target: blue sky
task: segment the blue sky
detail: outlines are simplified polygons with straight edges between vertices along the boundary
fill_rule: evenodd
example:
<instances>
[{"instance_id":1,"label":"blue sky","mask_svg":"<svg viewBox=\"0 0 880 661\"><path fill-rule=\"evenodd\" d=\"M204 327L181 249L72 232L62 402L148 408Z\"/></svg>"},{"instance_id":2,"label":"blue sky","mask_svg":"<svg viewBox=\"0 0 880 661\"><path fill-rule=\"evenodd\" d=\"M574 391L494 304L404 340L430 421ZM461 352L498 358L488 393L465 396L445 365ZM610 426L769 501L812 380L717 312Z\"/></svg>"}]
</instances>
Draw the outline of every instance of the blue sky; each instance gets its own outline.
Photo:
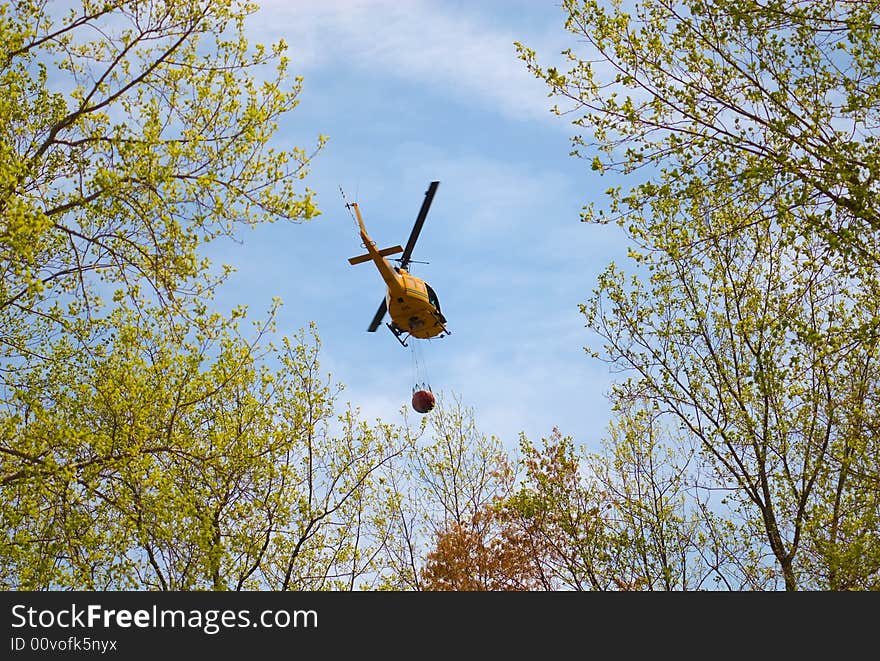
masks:
<instances>
[{"instance_id":1,"label":"blue sky","mask_svg":"<svg viewBox=\"0 0 880 661\"><path fill-rule=\"evenodd\" d=\"M216 298L219 306L247 303L252 317L264 312L274 295L284 300L278 330L291 334L315 321L322 343L321 366L346 387L341 399L356 404L366 418L399 423L401 408L408 407L414 378L412 356L383 325L374 334L365 331L384 294L384 285L372 264L350 266L347 259L364 251L338 189L359 203L370 236L382 247L406 242L430 181L441 181L413 256L412 272L428 281L437 292L452 335L422 343L421 361L433 390L443 399L454 395L474 411L478 428L514 448L520 431L536 441L555 427L594 448L608 423L607 393L611 375L606 365L587 356L583 347L591 340L577 306L588 298L603 267L624 254L617 228L581 224L578 213L588 201L599 199L611 183L590 170L588 162L569 157L570 121L551 114L545 86L530 75L514 52L516 39L537 50L544 62L558 61L561 49L575 44L564 30L564 14L554 1L518 0L473 3L432 0L320 0L310 1L265 0L249 24L249 39L265 43L286 40L293 74L304 77L300 106L285 118L277 136L277 145L310 148L320 133L330 137L326 148L316 157L305 183L315 192L322 216L306 225L274 224L241 234L242 243L214 246L212 260L234 264L238 270Z\"/></svg>"}]
</instances>

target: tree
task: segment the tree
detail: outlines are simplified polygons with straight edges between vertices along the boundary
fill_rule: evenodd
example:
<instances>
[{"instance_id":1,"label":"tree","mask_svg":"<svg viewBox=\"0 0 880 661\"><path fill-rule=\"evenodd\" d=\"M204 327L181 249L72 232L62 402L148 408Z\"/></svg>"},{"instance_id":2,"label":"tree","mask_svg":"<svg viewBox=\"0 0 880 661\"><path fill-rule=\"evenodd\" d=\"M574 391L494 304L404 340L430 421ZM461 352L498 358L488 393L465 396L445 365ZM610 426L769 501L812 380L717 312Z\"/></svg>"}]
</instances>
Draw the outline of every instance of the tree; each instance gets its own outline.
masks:
<instances>
[{"instance_id":1,"label":"tree","mask_svg":"<svg viewBox=\"0 0 880 661\"><path fill-rule=\"evenodd\" d=\"M558 429L554 429L549 439L543 439L540 449L523 436L520 440L520 456L515 473L522 476L515 491L496 504L498 518L505 526L517 531L506 536L519 541L519 545L530 552L536 573L544 589L606 590L613 580L611 561L614 551L608 534L610 530L604 514L611 505L607 495L595 481L587 468L586 473L571 438L562 436Z\"/></svg>"},{"instance_id":2,"label":"tree","mask_svg":"<svg viewBox=\"0 0 880 661\"><path fill-rule=\"evenodd\" d=\"M556 430L538 446L521 438L520 471L523 476L515 493L495 506L500 520L518 532L508 538L519 540L521 547L529 549L545 590L677 590L702 589L711 576L720 581L731 581L736 573L728 556L733 545L729 531L720 532L706 516L705 501L694 489L699 483L686 453L662 445L663 434L655 410L635 405L620 409L611 424L603 453L590 453L574 445L574 441Z\"/></svg>"},{"instance_id":3,"label":"tree","mask_svg":"<svg viewBox=\"0 0 880 661\"><path fill-rule=\"evenodd\" d=\"M736 507L721 507L713 487L716 481L700 472L705 469L694 455L699 451L690 435L679 433L668 425L669 417L661 413L656 401L618 400L602 454L589 455L590 474L607 496L604 503L611 562L607 571L617 588L639 590L701 590L719 587L730 590L765 589L773 583L765 564L753 558L752 534L748 520L742 525Z\"/></svg>"},{"instance_id":4,"label":"tree","mask_svg":"<svg viewBox=\"0 0 880 661\"><path fill-rule=\"evenodd\" d=\"M566 1L567 27L593 47L585 59L570 51L571 70L542 69L533 52L521 46L521 56L579 116L574 123L593 134L574 138L576 156L592 157L593 170L640 178L625 194L619 186L609 190L609 211L590 209L584 219L617 220L629 238L636 273L628 277L613 263L600 278L594 297L582 308L590 327L605 340L600 354L632 375L616 385L612 398L621 408L645 401L700 449L704 487L727 494L715 513L745 517L736 535L747 534L747 553L736 571L750 588L774 587L776 580L787 589L868 589L877 587L877 437L874 426L876 393L878 257L876 118L878 113L877 3L803 2L643 1L629 15L620 4Z\"/></svg>"},{"instance_id":5,"label":"tree","mask_svg":"<svg viewBox=\"0 0 880 661\"><path fill-rule=\"evenodd\" d=\"M0 23L0 80L2 84L0 143L0 265L0 341L6 365L2 373L17 375L21 362L41 356L43 340L64 332L81 343L93 342L89 322L101 312L101 297L114 293L137 304L143 291L166 312L197 317L205 313L204 299L229 270L212 274L197 248L219 235L232 235L237 227L277 219L304 220L317 215L309 190L297 195L293 186L305 175L310 158L303 150L277 151L269 143L280 117L296 106L301 79L288 80L284 43L250 48L244 36L244 21L256 6L235 0L205 2L83 1L77 9L29 0L4 7Z\"/></svg>"},{"instance_id":6,"label":"tree","mask_svg":"<svg viewBox=\"0 0 880 661\"><path fill-rule=\"evenodd\" d=\"M75 367L65 361L49 361L29 374L36 387L19 391L14 412L4 418L3 443L16 451L4 460L0 474L2 538L0 545L0 582L8 589L274 589L354 589L372 580L382 528L377 474L401 449L388 429L372 430L345 411L335 423L335 392L319 370L317 335L308 343L304 333L277 346L265 341L272 328L271 319L257 329L255 339L244 340L233 321L212 320L198 340L182 343L162 312L145 306L136 312L118 307L108 322L117 334ZM155 313L145 328L136 325L148 309Z\"/></svg>"},{"instance_id":7,"label":"tree","mask_svg":"<svg viewBox=\"0 0 880 661\"><path fill-rule=\"evenodd\" d=\"M440 566L432 578L425 574L425 567L433 562L443 565L452 559L455 550L477 550L472 544L484 543L486 534L498 532L490 509L496 498L504 495L511 487L513 476L509 473L505 453L498 438L481 433L476 424L473 410L466 406L456 394L440 395L430 415L422 417L417 425L406 424L403 434L407 451L383 467L382 477L386 489L385 504L388 532L383 553L388 572L382 587L400 590L447 589L438 587L441 575L449 577ZM434 560L428 559L433 551L441 554Z\"/></svg>"},{"instance_id":8,"label":"tree","mask_svg":"<svg viewBox=\"0 0 880 661\"><path fill-rule=\"evenodd\" d=\"M730 586L748 561L747 553L738 547L730 526L707 517L706 497L692 496L700 482L687 461L679 465L680 452L661 447L662 431L652 410L635 407L623 410L611 430L607 453L589 454L556 429L537 446L522 436L518 460L504 472L518 477L516 487L488 502L468 520L454 521L436 536L436 546L427 554L421 574L423 590L573 590L578 591L703 589L711 578ZM756 587L743 578L738 586Z\"/></svg>"},{"instance_id":9,"label":"tree","mask_svg":"<svg viewBox=\"0 0 880 661\"><path fill-rule=\"evenodd\" d=\"M777 2L718 0L641 0L628 13L619 1L565 0L566 28L590 47L585 60L571 49L564 53L572 67L568 73L539 65L534 51L519 43L519 53L532 71L548 83L552 94L571 105L563 111L580 113L574 124L593 133L573 138L575 155L592 156L592 168L600 172L647 172L645 179L623 195L620 186L610 189L610 215L591 206L586 218L607 219L691 199L691 187L726 190L726 203L740 208L743 224L771 209L783 215L800 210L800 222L809 226L833 249L869 270L877 265L876 239L880 224L877 197L880 175L876 132L880 94L876 30L880 24L877 2L839 2L835 0L781 0Z\"/></svg>"},{"instance_id":10,"label":"tree","mask_svg":"<svg viewBox=\"0 0 880 661\"><path fill-rule=\"evenodd\" d=\"M542 583L536 558L526 539L513 525L499 525L494 509L487 506L475 513L470 522L453 522L438 535L435 548L427 554L421 573L423 590L438 591L524 591L540 589Z\"/></svg>"}]
</instances>

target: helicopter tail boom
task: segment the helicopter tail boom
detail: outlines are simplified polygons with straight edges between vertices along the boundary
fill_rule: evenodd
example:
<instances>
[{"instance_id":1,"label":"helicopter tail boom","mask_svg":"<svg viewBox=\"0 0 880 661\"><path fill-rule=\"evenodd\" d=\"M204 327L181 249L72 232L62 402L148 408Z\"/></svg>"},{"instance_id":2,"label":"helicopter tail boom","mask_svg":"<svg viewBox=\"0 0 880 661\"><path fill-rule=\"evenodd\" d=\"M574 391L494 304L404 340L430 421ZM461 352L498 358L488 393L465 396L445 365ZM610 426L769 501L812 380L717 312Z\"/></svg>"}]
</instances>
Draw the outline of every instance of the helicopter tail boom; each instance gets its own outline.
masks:
<instances>
[{"instance_id":1,"label":"helicopter tail boom","mask_svg":"<svg viewBox=\"0 0 880 661\"><path fill-rule=\"evenodd\" d=\"M397 292L401 290L403 286L399 276L384 256L404 251L399 245L379 250L376 245L368 235L357 203L353 202L346 206L354 209L364 247L368 250L366 254L350 258L349 262L353 265L369 261L373 261L390 291Z\"/></svg>"}]
</instances>

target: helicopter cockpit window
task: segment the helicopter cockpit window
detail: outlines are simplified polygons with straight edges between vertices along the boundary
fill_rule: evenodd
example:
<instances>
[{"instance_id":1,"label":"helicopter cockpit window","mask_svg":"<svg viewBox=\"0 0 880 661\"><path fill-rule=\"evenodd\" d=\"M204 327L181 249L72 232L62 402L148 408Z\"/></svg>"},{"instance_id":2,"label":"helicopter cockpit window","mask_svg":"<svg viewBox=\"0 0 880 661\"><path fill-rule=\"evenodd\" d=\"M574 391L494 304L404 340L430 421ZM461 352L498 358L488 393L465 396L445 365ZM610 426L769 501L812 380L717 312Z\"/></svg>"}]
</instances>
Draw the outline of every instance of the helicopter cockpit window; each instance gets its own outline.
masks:
<instances>
[{"instance_id":1,"label":"helicopter cockpit window","mask_svg":"<svg viewBox=\"0 0 880 661\"><path fill-rule=\"evenodd\" d=\"M426 284L426 288L429 302L440 312L440 306L439 301L435 292L430 286Z\"/></svg>"}]
</instances>

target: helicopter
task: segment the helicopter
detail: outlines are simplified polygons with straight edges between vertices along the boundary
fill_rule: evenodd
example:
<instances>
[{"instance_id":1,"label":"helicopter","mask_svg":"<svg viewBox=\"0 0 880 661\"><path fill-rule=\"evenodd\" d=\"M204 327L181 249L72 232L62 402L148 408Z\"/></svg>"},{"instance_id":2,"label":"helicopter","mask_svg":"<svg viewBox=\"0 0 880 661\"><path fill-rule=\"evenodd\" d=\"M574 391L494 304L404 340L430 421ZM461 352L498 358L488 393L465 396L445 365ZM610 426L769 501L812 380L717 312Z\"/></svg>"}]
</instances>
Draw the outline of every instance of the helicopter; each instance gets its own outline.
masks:
<instances>
[{"instance_id":1,"label":"helicopter","mask_svg":"<svg viewBox=\"0 0 880 661\"><path fill-rule=\"evenodd\" d=\"M386 294L366 331L374 332L383 321L387 313L391 319L386 325L403 347L407 347L409 338L424 339L447 336L451 333L446 327L447 320L441 311L439 301L435 292L426 281L411 274L408 270L412 253L438 186L439 181L431 181L425 193L425 197L405 248L398 245L380 250L368 235L357 202L346 203L346 207L354 211L362 240L367 253L348 259L352 266L372 260L386 284ZM395 259L397 266L392 266L386 256L402 253L400 257Z\"/></svg>"}]
</instances>

